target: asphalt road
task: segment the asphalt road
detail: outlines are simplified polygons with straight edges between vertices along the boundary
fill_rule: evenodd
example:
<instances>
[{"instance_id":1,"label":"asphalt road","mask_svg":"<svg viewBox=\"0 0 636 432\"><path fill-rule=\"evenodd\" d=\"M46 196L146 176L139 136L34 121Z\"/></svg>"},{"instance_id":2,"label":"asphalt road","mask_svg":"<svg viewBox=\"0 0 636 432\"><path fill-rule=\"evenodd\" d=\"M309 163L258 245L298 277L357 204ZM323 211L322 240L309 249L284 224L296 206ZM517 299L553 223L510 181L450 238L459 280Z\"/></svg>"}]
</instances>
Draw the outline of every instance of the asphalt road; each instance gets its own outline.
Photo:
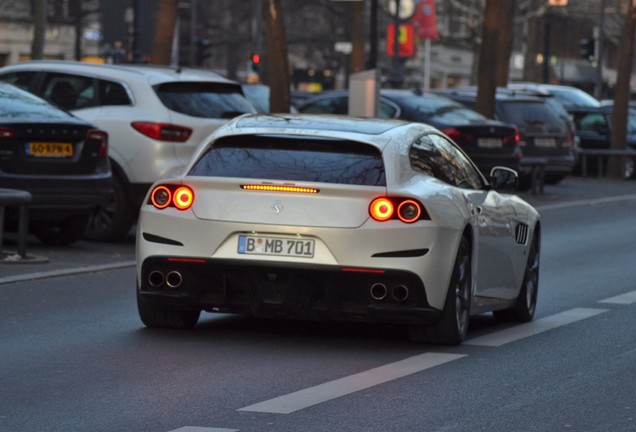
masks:
<instances>
[{"instance_id":1,"label":"asphalt road","mask_svg":"<svg viewBox=\"0 0 636 432\"><path fill-rule=\"evenodd\" d=\"M398 326L261 321L245 317L205 315L194 331L146 330L137 318L134 297L134 240L109 246L83 242L64 250L29 244L29 253L48 257L48 264L0 264L0 431L150 431L154 432L289 431L508 431L636 431L636 300L636 223L636 183L570 179L557 186L547 187L544 196L527 196L542 213L543 239L540 292L536 321L522 325L502 325L486 314L473 320L467 342L458 348L412 344Z\"/></svg>"}]
</instances>

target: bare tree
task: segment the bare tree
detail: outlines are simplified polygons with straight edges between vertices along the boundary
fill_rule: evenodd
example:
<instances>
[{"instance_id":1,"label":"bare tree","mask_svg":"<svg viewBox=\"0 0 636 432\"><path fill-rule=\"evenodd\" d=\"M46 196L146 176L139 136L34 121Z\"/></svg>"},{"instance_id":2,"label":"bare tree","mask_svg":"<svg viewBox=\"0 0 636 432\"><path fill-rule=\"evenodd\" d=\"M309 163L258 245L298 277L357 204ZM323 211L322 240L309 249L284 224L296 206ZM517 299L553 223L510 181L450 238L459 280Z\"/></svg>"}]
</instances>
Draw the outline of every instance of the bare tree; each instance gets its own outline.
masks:
<instances>
[{"instance_id":1,"label":"bare tree","mask_svg":"<svg viewBox=\"0 0 636 432\"><path fill-rule=\"evenodd\" d=\"M503 6L502 3L508 0L487 0L484 13L484 21L482 25L482 41L480 51L478 69L478 87L476 105L476 110L487 117L493 118L495 109L495 97L497 82L497 78L496 74L498 61L498 52L500 32L500 12Z\"/></svg>"},{"instance_id":2,"label":"bare tree","mask_svg":"<svg viewBox=\"0 0 636 432\"><path fill-rule=\"evenodd\" d=\"M627 118L630 93L630 84L632 68L635 32L636 28L636 0L629 1L629 7L626 15L617 69L617 75L614 96L614 105L612 117L612 141L611 148L619 150L625 149L627 137ZM614 177L622 177L622 164L620 159L616 158L611 158L608 167L608 175Z\"/></svg>"},{"instance_id":3,"label":"bare tree","mask_svg":"<svg viewBox=\"0 0 636 432\"><path fill-rule=\"evenodd\" d=\"M34 35L32 43L31 56L32 59L43 59L44 55L44 49L47 15L46 17L47 0L34 0L34 9L33 13L34 19Z\"/></svg>"},{"instance_id":4,"label":"bare tree","mask_svg":"<svg viewBox=\"0 0 636 432\"><path fill-rule=\"evenodd\" d=\"M290 79L284 21L280 0L263 0L264 16L266 27L266 50L268 74L270 90L270 110L273 112L289 112L290 104Z\"/></svg>"},{"instance_id":5,"label":"bare tree","mask_svg":"<svg viewBox=\"0 0 636 432\"><path fill-rule=\"evenodd\" d=\"M178 13L178 0L160 0L159 6L156 17L156 24L151 53L151 63L155 64L168 65L171 63L173 37Z\"/></svg>"}]
</instances>

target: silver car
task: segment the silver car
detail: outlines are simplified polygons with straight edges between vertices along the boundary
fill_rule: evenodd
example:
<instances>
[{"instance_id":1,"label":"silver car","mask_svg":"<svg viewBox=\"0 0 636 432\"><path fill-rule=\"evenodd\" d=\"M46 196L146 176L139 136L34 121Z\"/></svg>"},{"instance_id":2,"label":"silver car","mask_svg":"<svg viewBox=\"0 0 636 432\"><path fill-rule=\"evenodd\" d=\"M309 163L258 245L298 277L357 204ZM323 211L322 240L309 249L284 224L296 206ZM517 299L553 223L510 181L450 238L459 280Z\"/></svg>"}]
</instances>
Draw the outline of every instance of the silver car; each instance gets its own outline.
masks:
<instances>
[{"instance_id":1,"label":"silver car","mask_svg":"<svg viewBox=\"0 0 636 432\"><path fill-rule=\"evenodd\" d=\"M517 173L507 168L493 168L488 181L455 143L437 129L423 124L400 121L313 115L259 115L244 115L219 128L196 152L183 174L154 183L142 206L137 231L137 299L140 318L149 327L191 328L196 325L201 311L251 314L260 317L323 320L348 320L405 324L413 341L457 345L465 338L470 316L493 310L499 317L520 321L531 321L537 304L541 223L537 211L519 197L496 191L516 187Z\"/></svg>"}]
</instances>

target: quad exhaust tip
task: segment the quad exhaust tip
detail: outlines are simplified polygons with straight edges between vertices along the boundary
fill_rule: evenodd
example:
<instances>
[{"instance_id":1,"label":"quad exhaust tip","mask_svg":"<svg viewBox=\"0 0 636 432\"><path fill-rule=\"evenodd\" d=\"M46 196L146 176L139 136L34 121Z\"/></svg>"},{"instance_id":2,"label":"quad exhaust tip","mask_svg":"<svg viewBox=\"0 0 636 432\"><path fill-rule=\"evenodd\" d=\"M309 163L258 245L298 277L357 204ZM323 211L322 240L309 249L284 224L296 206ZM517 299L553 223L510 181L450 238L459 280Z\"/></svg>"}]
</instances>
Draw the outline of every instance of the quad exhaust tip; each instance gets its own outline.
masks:
<instances>
[{"instance_id":1,"label":"quad exhaust tip","mask_svg":"<svg viewBox=\"0 0 636 432\"><path fill-rule=\"evenodd\" d=\"M407 299L409 295L409 291L407 287L404 285L398 285L394 287L392 291L392 295L393 299L399 302L403 302Z\"/></svg>"},{"instance_id":2,"label":"quad exhaust tip","mask_svg":"<svg viewBox=\"0 0 636 432\"><path fill-rule=\"evenodd\" d=\"M157 270L150 272L148 278L148 284L154 288L158 288L164 285L164 283L171 288L178 288L182 284L183 278L180 272L176 271L172 271L168 273L164 276L163 272Z\"/></svg>"},{"instance_id":3,"label":"quad exhaust tip","mask_svg":"<svg viewBox=\"0 0 636 432\"><path fill-rule=\"evenodd\" d=\"M380 301L386 298L388 291L386 286L382 283L375 283L371 286L370 290L370 294L373 299L377 301Z\"/></svg>"}]
</instances>

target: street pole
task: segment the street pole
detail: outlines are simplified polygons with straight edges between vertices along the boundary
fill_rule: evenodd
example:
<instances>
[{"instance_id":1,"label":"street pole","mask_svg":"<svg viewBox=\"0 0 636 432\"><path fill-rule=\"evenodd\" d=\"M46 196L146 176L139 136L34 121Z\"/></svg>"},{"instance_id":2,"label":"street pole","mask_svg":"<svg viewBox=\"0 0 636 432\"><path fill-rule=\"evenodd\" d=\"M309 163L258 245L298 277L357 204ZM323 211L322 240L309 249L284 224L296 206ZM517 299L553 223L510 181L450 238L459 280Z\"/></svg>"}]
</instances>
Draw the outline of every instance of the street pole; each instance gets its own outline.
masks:
<instances>
[{"instance_id":1,"label":"street pole","mask_svg":"<svg viewBox=\"0 0 636 432\"><path fill-rule=\"evenodd\" d=\"M602 99L603 95L603 74L604 32L605 10L605 0L601 0L600 7L601 8L600 13L599 20L598 35L596 39L596 60L597 76L595 90L594 94L597 99Z\"/></svg>"},{"instance_id":2,"label":"street pole","mask_svg":"<svg viewBox=\"0 0 636 432\"><path fill-rule=\"evenodd\" d=\"M133 63L138 63L141 61L140 40L140 36L141 32L140 27L140 0L133 0L133 21L132 50L132 59Z\"/></svg>"}]
</instances>

